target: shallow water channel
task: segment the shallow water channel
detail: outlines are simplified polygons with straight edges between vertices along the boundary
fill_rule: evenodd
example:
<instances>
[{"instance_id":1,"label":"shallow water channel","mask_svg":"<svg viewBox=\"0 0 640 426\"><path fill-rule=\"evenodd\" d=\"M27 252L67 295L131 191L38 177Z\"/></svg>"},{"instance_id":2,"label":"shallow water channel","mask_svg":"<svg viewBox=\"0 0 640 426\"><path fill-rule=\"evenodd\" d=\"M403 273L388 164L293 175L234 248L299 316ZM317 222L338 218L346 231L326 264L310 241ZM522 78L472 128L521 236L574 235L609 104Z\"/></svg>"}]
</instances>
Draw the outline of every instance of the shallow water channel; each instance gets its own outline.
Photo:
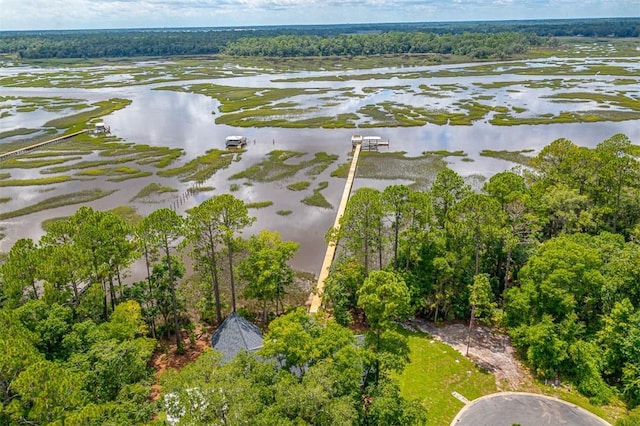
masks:
<instances>
[{"instance_id":1,"label":"shallow water channel","mask_svg":"<svg viewBox=\"0 0 640 426\"><path fill-rule=\"evenodd\" d=\"M466 177L474 177L477 181L517 165L510 162L478 155L483 150L515 150L532 149L537 151L557 138L567 138L579 145L591 147L617 133L624 133L635 143L640 144L640 120L575 124L495 126L483 120L468 126L435 125L366 129L317 129L237 128L215 124L219 102L202 95L153 89L166 83L125 87L92 89L27 88L2 87L2 95L14 97L61 97L93 101L118 97L132 100L132 105L102 118L110 125L112 134L128 142L182 148L186 152L180 162L186 162L212 148L224 148L224 137L234 134L246 135L249 143L240 160L202 184L216 189L188 197L177 210L181 213L215 194L229 192L234 183L239 188L232 193L247 202L274 201L270 207L249 210L258 220L245 236L264 228L278 230L284 238L300 242L301 247L292 264L297 269L318 274L325 249L324 234L332 224L345 180L329 177L330 172L349 159L351 134L377 135L390 142L389 151L404 151L409 156L416 156L427 150L461 150L468 154L467 160L457 157L445 157L449 167ZM364 105L390 101L408 105L452 108L457 100L484 97L483 103L526 109L529 115L600 108L596 103L557 103L545 97L557 90L582 92L609 93L622 90L636 100L640 95L640 84L616 86L614 77L588 76L527 76L511 74L506 65L502 75L402 78L402 71L425 71L431 68L407 69L382 69L343 73L341 81L281 82L285 79L319 76L323 77L331 73L296 73L207 80L216 84L247 87L308 87L328 89L323 98L335 96L336 101L329 104L308 96L290 100L304 105L317 107L316 113L323 116L354 112ZM0 211L12 211L52 196L98 187L106 190L115 189L113 194L88 204L99 210L132 203L142 215L171 205L191 184L154 175L114 184L101 177L44 186L0 187L0 197L11 197L10 202L0 203ZM303 172L282 182L245 184L246 180L229 180L229 176L263 160L273 149L301 151L308 154L303 159L311 158L316 151L339 155L339 159L319 176L308 176ZM7 251L18 238L27 237L37 239L43 232L39 225L44 219L72 214L79 206L73 205L0 221L6 235L0 242L0 251ZM0 132L21 128L40 129L47 120L73 112L36 110L27 112L15 112L0 119ZM172 186L180 191L147 203L129 200L143 187L152 182ZM322 193L335 209L306 206L300 201L323 181L330 183ZM43 177L38 169L8 169L12 180ZM303 180L312 181L307 190L295 192L285 188L288 184ZM517 80L524 83L483 90L481 84ZM358 73L396 74L391 78L357 80ZM440 87L441 96L429 96L419 89L420 85ZM389 183L356 179L355 188L369 184L381 188ZM559 89L552 84L531 85L531 81L541 81L564 80ZM5 70L0 67L0 76L17 74L16 68ZM617 61L638 70L638 61ZM290 216L277 215L278 210L292 210ZM190 85L197 82L189 81L170 85ZM343 96L346 89L355 96Z\"/></svg>"}]
</instances>

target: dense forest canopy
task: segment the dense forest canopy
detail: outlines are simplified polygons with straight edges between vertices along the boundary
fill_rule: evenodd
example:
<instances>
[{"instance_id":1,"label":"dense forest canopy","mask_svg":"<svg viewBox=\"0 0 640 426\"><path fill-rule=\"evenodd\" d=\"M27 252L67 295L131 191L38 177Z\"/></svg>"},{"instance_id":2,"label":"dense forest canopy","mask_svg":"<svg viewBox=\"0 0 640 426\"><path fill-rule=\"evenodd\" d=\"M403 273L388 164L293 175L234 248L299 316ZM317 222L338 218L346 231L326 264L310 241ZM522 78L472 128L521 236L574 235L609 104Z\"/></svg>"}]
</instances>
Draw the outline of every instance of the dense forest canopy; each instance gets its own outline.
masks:
<instances>
[{"instance_id":1,"label":"dense forest canopy","mask_svg":"<svg viewBox=\"0 0 640 426\"><path fill-rule=\"evenodd\" d=\"M61 58L85 58L219 54L286 57L293 56L373 55L382 54L434 53L455 54L472 57L498 57L505 54L522 53L532 46L540 44L548 37L573 36L606 37L638 37L640 33L640 18L610 18L609 19L467 22L320 25L314 26L282 26L227 28L159 29L0 32L0 54L32 59Z\"/></svg>"},{"instance_id":2,"label":"dense forest canopy","mask_svg":"<svg viewBox=\"0 0 640 426\"><path fill-rule=\"evenodd\" d=\"M498 173L488 180L480 193L474 192L456 172L447 169L439 173L429 192L411 191L403 185L388 186L384 191L368 188L359 189L351 196L339 230L330 232L329 237L338 243L341 254L326 282L324 304L342 325L360 316L359 295L367 278L377 270L393 269L409 287L414 312L433 321L480 318L507 327L515 345L539 378L573 382L578 390L600 404L619 394L632 406L640 405L639 335L640 315L639 258L640 205L638 201L640 168L638 149L625 135L615 135L591 149L578 146L566 139L557 139L529 161L531 168L519 173L511 171Z\"/></svg>"}]
</instances>

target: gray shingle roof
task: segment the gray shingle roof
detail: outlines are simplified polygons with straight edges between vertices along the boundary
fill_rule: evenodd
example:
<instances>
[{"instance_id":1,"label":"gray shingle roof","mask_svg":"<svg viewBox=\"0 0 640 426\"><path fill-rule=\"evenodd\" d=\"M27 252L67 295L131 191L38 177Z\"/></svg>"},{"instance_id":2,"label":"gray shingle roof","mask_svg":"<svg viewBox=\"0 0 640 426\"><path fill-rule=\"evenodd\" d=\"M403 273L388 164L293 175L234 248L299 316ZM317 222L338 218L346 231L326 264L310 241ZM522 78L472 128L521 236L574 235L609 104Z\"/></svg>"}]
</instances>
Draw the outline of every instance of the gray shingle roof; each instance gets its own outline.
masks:
<instances>
[{"instance_id":1,"label":"gray shingle roof","mask_svg":"<svg viewBox=\"0 0 640 426\"><path fill-rule=\"evenodd\" d=\"M231 313L214 333L211 338L212 347L223 354L223 363L230 361L240 350L244 350L252 352L255 351L263 346L262 334L260 328L250 322L239 315L235 312Z\"/></svg>"}]
</instances>

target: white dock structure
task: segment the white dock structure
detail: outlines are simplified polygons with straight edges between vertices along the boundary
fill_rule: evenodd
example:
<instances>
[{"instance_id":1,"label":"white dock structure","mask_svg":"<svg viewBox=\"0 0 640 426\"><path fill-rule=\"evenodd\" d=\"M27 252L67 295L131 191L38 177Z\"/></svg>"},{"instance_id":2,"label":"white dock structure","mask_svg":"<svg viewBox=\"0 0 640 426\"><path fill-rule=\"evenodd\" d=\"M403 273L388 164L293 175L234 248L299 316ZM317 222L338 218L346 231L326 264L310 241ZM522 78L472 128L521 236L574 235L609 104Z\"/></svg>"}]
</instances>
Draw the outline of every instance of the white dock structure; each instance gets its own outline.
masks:
<instances>
[{"instance_id":1,"label":"white dock structure","mask_svg":"<svg viewBox=\"0 0 640 426\"><path fill-rule=\"evenodd\" d=\"M382 140L382 138L378 136L364 136L362 139L362 149L372 150L376 150L382 146L389 146L389 140Z\"/></svg>"},{"instance_id":2,"label":"white dock structure","mask_svg":"<svg viewBox=\"0 0 640 426\"><path fill-rule=\"evenodd\" d=\"M226 137L225 142L225 146L228 148L241 148L247 144L247 138L244 136L233 135L231 136Z\"/></svg>"},{"instance_id":3,"label":"white dock structure","mask_svg":"<svg viewBox=\"0 0 640 426\"><path fill-rule=\"evenodd\" d=\"M359 134L356 134L351 137L352 148L355 149L359 145L365 150L377 150L379 147L384 146L389 147L389 140L384 140L379 136L363 136Z\"/></svg>"}]
</instances>

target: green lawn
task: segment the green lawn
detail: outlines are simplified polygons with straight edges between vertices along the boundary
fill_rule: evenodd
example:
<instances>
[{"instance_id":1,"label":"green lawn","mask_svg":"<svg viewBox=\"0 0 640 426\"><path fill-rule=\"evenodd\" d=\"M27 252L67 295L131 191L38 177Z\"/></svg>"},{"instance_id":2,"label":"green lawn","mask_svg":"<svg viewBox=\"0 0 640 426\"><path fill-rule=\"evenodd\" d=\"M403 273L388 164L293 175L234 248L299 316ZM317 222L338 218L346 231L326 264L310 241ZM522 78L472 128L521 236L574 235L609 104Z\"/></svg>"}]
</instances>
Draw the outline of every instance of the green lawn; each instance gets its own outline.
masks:
<instances>
[{"instance_id":1,"label":"green lawn","mask_svg":"<svg viewBox=\"0 0 640 426\"><path fill-rule=\"evenodd\" d=\"M471 400L487 394L497 392L494 375L482 371L458 352L449 346L433 339L429 335L418 333L408 333L410 351L410 362L399 376L400 387L402 395L407 399L419 399L428 411L428 425L449 425L457 413L465 405L453 396L452 392L456 391Z\"/></svg>"},{"instance_id":2,"label":"green lawn","mask_svg":"<svg viewBox=\"0 0 640 426\"><path fill-rule=\"evenodd\" d=\"M410 362L398 377L402 396L409 399L419 399L428 411L428 425L449 425L459 410L463 407L463 403L456 399L452 394L455 390L469 400L500 391L496 387L494 375L482 371L465 357L451 347L425 334L402 331L409 339L410 355ZM562 387L554 388L535 381L527 384L520 391L539 393L558 398L582 407L613 424L624 415L624 405L617 397L607 406L596 406L591 404L587 398L576 391L572 392Z\"/></svg>"}]
</instances>

